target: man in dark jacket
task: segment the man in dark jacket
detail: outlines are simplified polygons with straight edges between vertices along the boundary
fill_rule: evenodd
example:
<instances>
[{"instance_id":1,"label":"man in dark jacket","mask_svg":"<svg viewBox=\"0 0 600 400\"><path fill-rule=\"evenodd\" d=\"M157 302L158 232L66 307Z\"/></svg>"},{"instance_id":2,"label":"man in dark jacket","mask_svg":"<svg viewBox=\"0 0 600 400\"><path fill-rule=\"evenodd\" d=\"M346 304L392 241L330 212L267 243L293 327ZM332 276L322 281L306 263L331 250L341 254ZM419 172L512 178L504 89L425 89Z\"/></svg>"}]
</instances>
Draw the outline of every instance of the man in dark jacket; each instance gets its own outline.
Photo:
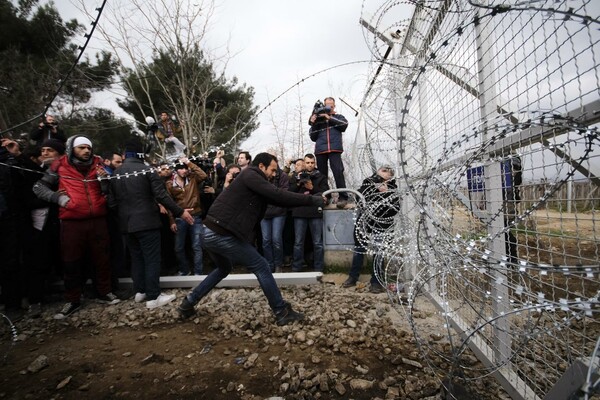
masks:
<instances>
[{"instance_id":1,"label":"man in dark jacket","mask_svg":"<svg viewBox=\"0 0 600 400\"><path fill-rule=\"evenodd\" d=\"M8 138L1 138L0 143L0 246L0 253L2 257L0 264L0 273L1 299L5 306L4 314L14 323L23 317L23 311L20 306L23 295L22 286L23 282L22 265L20 261L20 226L23 222L23 204L18 186L18 182L22 180L20 170L12 167L18 166L17 158L20 154L20 149L18 143Z\"/></svg>"},{"instance_id":2,"label":"man in dark jacket","mask_svg":"<svg viewBox=\"0 0 600 400\"><path fill-rule=\"evenodd\" d=\"M314 271L323 272L324 262L323 233L323 216L321 207L311 206L305 206L303 207L297 207L292 210L292 214L294 221L294 243L292 271L298 272L301 271L304 260L304 244L307 228L310 229L313 245L313 261ZM326 177L315 168L315 156L311 154L306 154L304 158L304 170L295 171L290 179L290 191L306 195L320 195L329 189Z\"/></svg>"},{"instance_id":3,"label":"man in dark jacket","mask_svg":"<svg viewBox=\"0 0 600 400\"><path fill-rule=\"evenodd\" d=\"M161 294L160 287L161 244L160 230L161 225L159 208L157 202L161 204L175 216L193 226L194 220L190 213L177 205L168 194L163 182L154 169L145 165L143 161L144 151L142 143L136 139L127 143L126 148L125 160L119 169L117 175L129 177L125 179L110 179L109 207L118 209L121 231L127 234L127 246L131 254L131 264L133 284L135 293L135 302L146 301L146 308L151 309L163 306L175 299L175 295Z\"/></svg>"},{"instance_id":4,"label":"man in dark jacket","mask_svg":"<svg viewBox=\"0 0 600 400\"><path fill-rule=\"evenodd\" d=\"M218 196L211 207L205 220L204 245L213 258L217 267L195 288L188 294L179 307L179 312L183 318L190 318L194 313L194 306L231 272L233 265L243 265L255 275L275 315L277 324L281 326L304 318L303 314L295 312L289 303L284 301L266 261L252 245L254 228L264 216L268 203L283 206L297 206L306 205L323 206L325 200L320 196L308 196L292 193L273 186L268 180L276 173L278 166L276 157L267 153L260 153L254 159L251 166L242 171L229 187Z\"/></svg>"},{"instance_id":5,"label":"man in dark jacket","mask_svg":"<svg viewBox=\"0 0 600 400\"><path fill-rule=\"evenodd\" d=\"M356 285L363 263L367 242L375 243L381 240L381 235L393 226L393 219L399 211L400 203L394 176L394 170L388 166L382 166L371 176L365 179L358 190L364 197L364 204L362 204L355 223L354 236L355 246L352 264L347 280L343 283L342 287L351 287ZM370 283L372 293L381 293L385 290L376 276L381 273L380 267L373 265Z\"/></svg>"},{"instance_id":6,"label":"man in dark jacket","mask_svg":"<svg viewBox=\"0 0 600 400\"><path fill-rule=\"evenodd\" d=\"M65 152L65 145L60 141L53 139L47 139L42 143L39 157L35 147L29 157L25 156L21 160L20 165L27 169L23 171L24 192L23 197L24 204L29 211L31 218L26 228L26 240L23 245L24 250L23 257L28 273L27 293L30 306L30 316L34 318L40 317L42 302L46 287L52 272L61 272L60 251L60 224L58 216L59 209L58 205L39 199L33 192L32 188L39 179L41 174L45 172L55 160L59 159Z\"/></svg>"},{"instance_id":7,"label":"man in dark jacket","mask_svg":"<svg viewBox=\"0 0 600 400\"><path fill-rule=\"evenodd\" d=\"M57 140L64 144L66 141L66 137L64 131L60 128L58 123L55 118L51 115L46 115L39 124L39 125L32 130L29 137L31 141L35 141L36 145L40 146L45 140L52 139Z\"/></svg>"},{"instance_id":8,"label":"man in dark jacket","mask_svg":"<svg viewBox=\"0 0 600 400\"><path fill-rule=\"evenodd\" d=\"M316 156L317 168L325 177L327 182L329 172L328 163L329 161L337 189L345 188L344 168L341 157L343 150L343 141L342 134L346 129L348 125L347 119L342 115L335 112L335 100L331 97L324 98L324 106L320 109L314 110L309 120L310 130L309 132L311 140L316 143L314 153ZM338 208L343 208L347 204L348 196L346 192L340 192L339 199L337 204Z\"/></svg>"}]
</instances>

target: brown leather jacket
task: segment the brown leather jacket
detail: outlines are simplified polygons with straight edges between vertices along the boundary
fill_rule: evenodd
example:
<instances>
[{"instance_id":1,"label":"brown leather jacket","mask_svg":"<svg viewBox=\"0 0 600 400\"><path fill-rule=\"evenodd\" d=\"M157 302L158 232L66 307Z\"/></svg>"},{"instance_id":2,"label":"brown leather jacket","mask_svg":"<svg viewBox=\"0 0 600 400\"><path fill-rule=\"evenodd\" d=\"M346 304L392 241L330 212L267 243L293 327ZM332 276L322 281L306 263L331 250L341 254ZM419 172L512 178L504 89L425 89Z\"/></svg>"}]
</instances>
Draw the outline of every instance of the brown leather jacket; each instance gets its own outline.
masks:
<instances>
[{"instance_id":1,"label":"brown leather jacket","mask_svg":"<svg viewBox=\"0 0 600 400\"><path fill-rule=\"evenodd\" d=\"M166 187L168 192L177 204L184 209L191 209L190 214L194 216L203 214L202 213L200 198L200 185L207 177L206 173L200 168L190 161L187 165L190 170L190 173L185 180L185 186L183 187L179 186L176 181L176 176L174 173L173 177L166 182ZM175 218L170 214L170 222L171 224L175 223Z\"/></svg>"}]
</instances>

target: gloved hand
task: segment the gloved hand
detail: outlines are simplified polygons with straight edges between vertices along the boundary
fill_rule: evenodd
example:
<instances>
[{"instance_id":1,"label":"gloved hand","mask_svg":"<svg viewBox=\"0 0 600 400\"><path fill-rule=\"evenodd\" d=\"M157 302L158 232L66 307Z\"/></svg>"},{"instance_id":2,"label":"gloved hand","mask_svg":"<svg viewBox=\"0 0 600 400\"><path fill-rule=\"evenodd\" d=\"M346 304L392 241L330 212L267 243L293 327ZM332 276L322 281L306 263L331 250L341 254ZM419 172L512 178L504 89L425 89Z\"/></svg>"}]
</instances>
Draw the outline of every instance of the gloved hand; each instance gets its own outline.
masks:
<instances>
[{"instance_id":1,"label":"gloved hand","mask_svg":"<svg viewBox=\"0 0 600 400\"><path fill-rule=\"evenodd\" d=\"M61 194L58 199L58 203L60 207L66 207L66 206L70 200L70 197L64 194Z\"/></svg>"}]
</instances>

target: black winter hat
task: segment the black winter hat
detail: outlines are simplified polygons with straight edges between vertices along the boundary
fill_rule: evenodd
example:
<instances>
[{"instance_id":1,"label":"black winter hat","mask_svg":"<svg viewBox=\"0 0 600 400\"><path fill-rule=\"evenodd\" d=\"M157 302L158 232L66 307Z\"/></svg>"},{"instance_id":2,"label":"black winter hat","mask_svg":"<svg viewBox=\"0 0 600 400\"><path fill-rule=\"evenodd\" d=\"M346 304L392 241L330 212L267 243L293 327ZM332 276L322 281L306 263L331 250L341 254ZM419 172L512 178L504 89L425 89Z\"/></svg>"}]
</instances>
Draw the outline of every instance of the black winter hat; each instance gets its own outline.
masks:
<instances>
[{"instance_id":1,"label":"black winter hat","mask_svg":"<svg viewBox=\"0 0 600 400\"><path fill-rule=\"evenodd\" d=\"M137 138L132 138L132 139L128 141L125 145L125 153L132 153L136 154L137 157L142 156L145 152L144 146L141 140Z\"/></svg>"},{"instance_id":2,"label":"black winter hat","mask_svg":"<svg viewBox=\"0 0 600 400\"><path fill-rule=\"evenodd\" d=\"M65 144L60 141L56 139L46 139L46 140L42 142L41 147L49 147L53 149L62 155L65 154L66 148Z\"/></svg>"}]
</instances>

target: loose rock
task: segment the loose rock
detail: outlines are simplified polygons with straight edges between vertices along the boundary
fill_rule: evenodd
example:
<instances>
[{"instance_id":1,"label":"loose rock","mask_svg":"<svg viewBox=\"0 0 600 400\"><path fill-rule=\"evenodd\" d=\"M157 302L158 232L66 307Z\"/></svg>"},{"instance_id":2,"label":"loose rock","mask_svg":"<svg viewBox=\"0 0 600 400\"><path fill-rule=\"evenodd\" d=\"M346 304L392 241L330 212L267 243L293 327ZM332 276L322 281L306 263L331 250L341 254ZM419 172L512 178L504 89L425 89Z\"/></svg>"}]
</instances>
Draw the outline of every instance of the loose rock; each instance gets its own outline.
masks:
<instances>
[{"instance_id":1,"label":"loose rock","mask_svg":"<svg viewBox=\"0 0 600 400\"><path fill-rule=\"evenodd\" d=\"M49 366L49 362L48 357L44 355L40 355L27 367L27 371L31 373L36 373L45 368Z\"/></svg>"}]
</instances>

